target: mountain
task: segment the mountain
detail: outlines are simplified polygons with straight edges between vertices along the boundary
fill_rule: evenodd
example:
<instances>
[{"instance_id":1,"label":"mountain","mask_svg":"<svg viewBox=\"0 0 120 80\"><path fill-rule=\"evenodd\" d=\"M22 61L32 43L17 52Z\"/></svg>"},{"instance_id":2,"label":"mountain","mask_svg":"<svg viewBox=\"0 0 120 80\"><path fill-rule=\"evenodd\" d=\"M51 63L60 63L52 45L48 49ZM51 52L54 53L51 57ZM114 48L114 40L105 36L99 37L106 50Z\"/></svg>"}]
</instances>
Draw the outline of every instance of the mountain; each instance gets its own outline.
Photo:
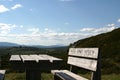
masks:
<instances>
[{"instance_id":1,"label":"mountain","mask_svg":"<svg viewBox=\"0 0 120 80\"><path fill-rule=\"evenodd\" d=\"M64 45L52 45L48 46L40 45L22 45L14 43L6 42L0 42L0 48L5 47L17 47L21 46L26 47L30 47L43 48L54 48L67 47Z\"/></svg>"},{"instance_id":2,"label":"mountain","mask_svg":"<svg viewBox=\"0 0 120 80\"><path fill-rule=\"evenodd\" d=\"M101 64L102 69L101 69L103 73L108 73L106 74L111 73L119 73L120 71L120 28L116 29L110 32L101 34L84 39L80 40L79 40L70 45L72 47L98 47L99 49L99 54L100 54L102 55L101 60L102 66Z\"/></svg>"},{"instance_id":3,"label":"mountain","mask_svg":"<svg viewBox=\"0 0 120 80\"><path fill-rule=\"evenodd\" d=\"M10 47L19 46L19 44L7 42L0 42L0 47Z\"/></svg>"},{"instance_id":4,"label":"mountain","mask_svg":"<svg viewBox=\"0 0 120 80\"><path fill-rule=\"evenodd\" d=\"M52 45L48 46L38 45L31 45L30 47L43 48L57 48L66 47L68 46L62 45Z\"/></svg>"}]
</instances>

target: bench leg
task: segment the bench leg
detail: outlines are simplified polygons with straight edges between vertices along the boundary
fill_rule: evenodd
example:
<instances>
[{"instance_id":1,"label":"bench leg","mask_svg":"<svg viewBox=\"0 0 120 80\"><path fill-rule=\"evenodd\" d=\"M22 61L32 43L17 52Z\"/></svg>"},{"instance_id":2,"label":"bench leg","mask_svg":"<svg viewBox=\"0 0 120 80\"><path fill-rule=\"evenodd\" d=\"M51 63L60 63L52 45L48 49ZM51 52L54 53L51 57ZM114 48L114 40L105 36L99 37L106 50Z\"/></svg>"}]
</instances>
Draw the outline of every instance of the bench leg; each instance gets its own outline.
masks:
<instances>
[{"instance_id":1,"label":"bench leg","mask_svg":"<svg viewBox=\"0 0 120 80\"><path fill-rule=\"evenodd\" d=\"M33 70L26 70L26 80L41 80L41 73L39 71Z\"/></svg>"},{"instance_id":2,"label":"bench leg","mask_svg":"<svg viewBox=\"0 0 120 80\"><path fill-rule=\"evenodd\" d=\"M54 80L63 80L61 78L56 75L54 75Z\"/></svg>"}]
</instances>

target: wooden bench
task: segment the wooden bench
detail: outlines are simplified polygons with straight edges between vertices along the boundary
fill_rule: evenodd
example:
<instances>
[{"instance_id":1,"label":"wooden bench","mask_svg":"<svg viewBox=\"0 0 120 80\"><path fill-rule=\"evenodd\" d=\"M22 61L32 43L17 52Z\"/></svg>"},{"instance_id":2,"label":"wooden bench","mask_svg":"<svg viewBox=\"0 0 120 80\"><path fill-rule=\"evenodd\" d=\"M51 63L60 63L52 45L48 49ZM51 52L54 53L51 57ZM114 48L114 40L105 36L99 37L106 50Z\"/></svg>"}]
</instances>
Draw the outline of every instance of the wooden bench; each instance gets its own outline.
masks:
<instances>
[{"instance_id":1,"label":"wooden bench","mask_svg":"<svg viewBox=\"0 0 120 80\"><path fill-rule=\"evenodd\" d=\"M4 78L6 70L0 70L0 80L4 80Z\"/></svg>"},{"instance_id":2,"label":"wooden bench","mask_svg":"<svg viewBox=\"0 0 120 80\"><path fill-rule=\"evenodd\" d=\"M69 53L69 55L67 63L72 66L76 66L82 68L87 69L87 70L92 72L92 75L91 80L101 80L100 64L100 55L98 55L98 48L70 48L69 51L68 55ZM50 71L52 72L53 75L54 73L54 80L88 80L88 79L76 74L72 72L71 71L72 71L72 67L70 67L70 72L69 70L54 70Z\"/></svg>"}]
</instances>

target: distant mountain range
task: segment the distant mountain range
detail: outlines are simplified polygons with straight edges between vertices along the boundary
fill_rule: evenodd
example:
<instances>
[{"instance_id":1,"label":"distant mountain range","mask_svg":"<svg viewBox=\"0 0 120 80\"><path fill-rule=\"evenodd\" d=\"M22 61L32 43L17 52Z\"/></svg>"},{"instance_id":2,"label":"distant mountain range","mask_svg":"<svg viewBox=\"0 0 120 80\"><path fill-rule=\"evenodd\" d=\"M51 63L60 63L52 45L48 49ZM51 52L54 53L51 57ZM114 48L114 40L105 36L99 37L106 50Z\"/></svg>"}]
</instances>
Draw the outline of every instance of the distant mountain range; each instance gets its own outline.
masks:
<instances>
[{"instance_id":1,"label":"distant mountain range","mask_svg":"<svg viewBox=\"0 0 120 80\"><path fill-rule=\"evenodd\" d=\"M17 46L15 47L20 46L19 44L7 42L0 42L0 47L12 47Z\"/></svg>"},{"instance_id":2,"label":"distant mountain range","mask_svg":"<svg viewBox=\"0 0 120 80\"><path fill-rule=\"evenodd\" d=\"M28 46L31 47L42 48L56 48L63 47L67 47L64 45L52 45L48 46L38 45L32 45Z\"/></svg>"},{"instance_id":3,"label":"distant mountain range","mask_svg":"<svg viewBox=\"0 0 120 80\"><path fill-rule=\"evenodd\" d=\"M39 45L22 45L14 43L6 42L0 42L0 48L11 47L20 47L18 46L30 47L43 48L54 48L61 47L65 47L67 46L61 45L53 45L49 46Z\"/></svg>"}]
</instances>

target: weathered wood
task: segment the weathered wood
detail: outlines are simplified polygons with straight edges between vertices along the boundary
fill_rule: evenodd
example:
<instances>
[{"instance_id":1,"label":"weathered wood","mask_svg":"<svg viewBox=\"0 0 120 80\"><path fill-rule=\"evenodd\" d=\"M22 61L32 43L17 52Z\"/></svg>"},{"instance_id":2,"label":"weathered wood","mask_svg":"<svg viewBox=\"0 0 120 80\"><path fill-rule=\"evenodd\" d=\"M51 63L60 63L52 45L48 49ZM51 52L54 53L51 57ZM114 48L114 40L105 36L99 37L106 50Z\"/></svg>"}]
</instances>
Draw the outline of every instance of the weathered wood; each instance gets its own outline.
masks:
<instances>
[{"instance_id":1,"label":"weathered wood","mask_svg":"<svg viewBox=\"0 0 120 80\"><path fill-rule=\"evenodd\" d=\"M43 55L41 55L37 56L39 55L30 55L30 57L38 62L42 60L47 60L45 61L50 60L41 56Z\"/></svg>"},{"instance_id":2,"label":"weathered wood","mask_svg":"<svg viewBox=\"0 0 120 80\"><path fill-rule=\"evenodd\" d=\"M89 80L81 76L67 70L52 70L51 72L55 75L59 77L63 80ZM56 78L56 80L57 80L57 79Z\"/></svg>"},{"instance_id":3,"label":"weathered wood","mask_svg":"<svg viewBox=\"0 0 120 80\"><path fill-rule=\"evenodd\" d=\"M4 78L6 70L0 70L0 80L4 80Z\"/></svg>"},{"instance_id":4,"label":"weathered wood","mask_svg":"<svg viewBox=\"0 0 120 80\"><path fill-rule=\"evenodd\" d=\"M21 59L19 55L11 55L10 61L21 61Z\"/></svg>"},{"instance_id":5,"label":"weathered wood","mask_svg":"<svg viewBox=\"0 0 120 80\"><path fill-rule=\"evenodd\" d=\"M23 62L32 61L33 61L37 62L35 58L34 60L31 56L30 58L30 55L20 55L21 58Z\"/></svg>"},{"instance_id":6,"label":"weathered wood","mask_svg":"<svg viewBox=\"0 0 120 80\"><path fill-rule=\"evenodd\" d=\"M6 70L0 70L0 74L5 74Z\"/></svg>"},{"instance_id":7,"label":"weathered wood","mask_svg":"<svg viewBox=\"0 0 120 80\"><path fill-rule=\"evenodd\" d=\"M92 60L81 58L72 57L68 57L68 62L67 63L72 65L84 68L89 70L96 71L97 65L97 61L96 60Z\"/></svg>"},{"instance_id":8,"label":"weathered wood","mask_svg":"<svg viewBox=\"0 0 120 80\"><path fill-rule=\"evenodd\" d=\"M97 58L98 56L98 48L70 48L69 51L69 55L82 57L93 58Z\"/></svg>"},{"instance_id":9,"label":"weathered wood","mask_svg":"<svg viewBox=\"0 0 120 80\"><path fill-rule=\"evenodd\" d=\"M57 58L47 55L38 55L41 56L49 60L50 60L50 62L62 60L62 59Z\"/></svg>"},{"instance_id":10,"label":"weathered wood","mask_svg":"<svg viewBox=\"0 0 120 80\"><path fill-rule=\"evenodd\" d=\"M97 66L97 70L93 72L92 71L92 75L91 80L101 80L101 54L98 54L98 59L97 63L98 61Z\"/></svg>"}]
</instances>

